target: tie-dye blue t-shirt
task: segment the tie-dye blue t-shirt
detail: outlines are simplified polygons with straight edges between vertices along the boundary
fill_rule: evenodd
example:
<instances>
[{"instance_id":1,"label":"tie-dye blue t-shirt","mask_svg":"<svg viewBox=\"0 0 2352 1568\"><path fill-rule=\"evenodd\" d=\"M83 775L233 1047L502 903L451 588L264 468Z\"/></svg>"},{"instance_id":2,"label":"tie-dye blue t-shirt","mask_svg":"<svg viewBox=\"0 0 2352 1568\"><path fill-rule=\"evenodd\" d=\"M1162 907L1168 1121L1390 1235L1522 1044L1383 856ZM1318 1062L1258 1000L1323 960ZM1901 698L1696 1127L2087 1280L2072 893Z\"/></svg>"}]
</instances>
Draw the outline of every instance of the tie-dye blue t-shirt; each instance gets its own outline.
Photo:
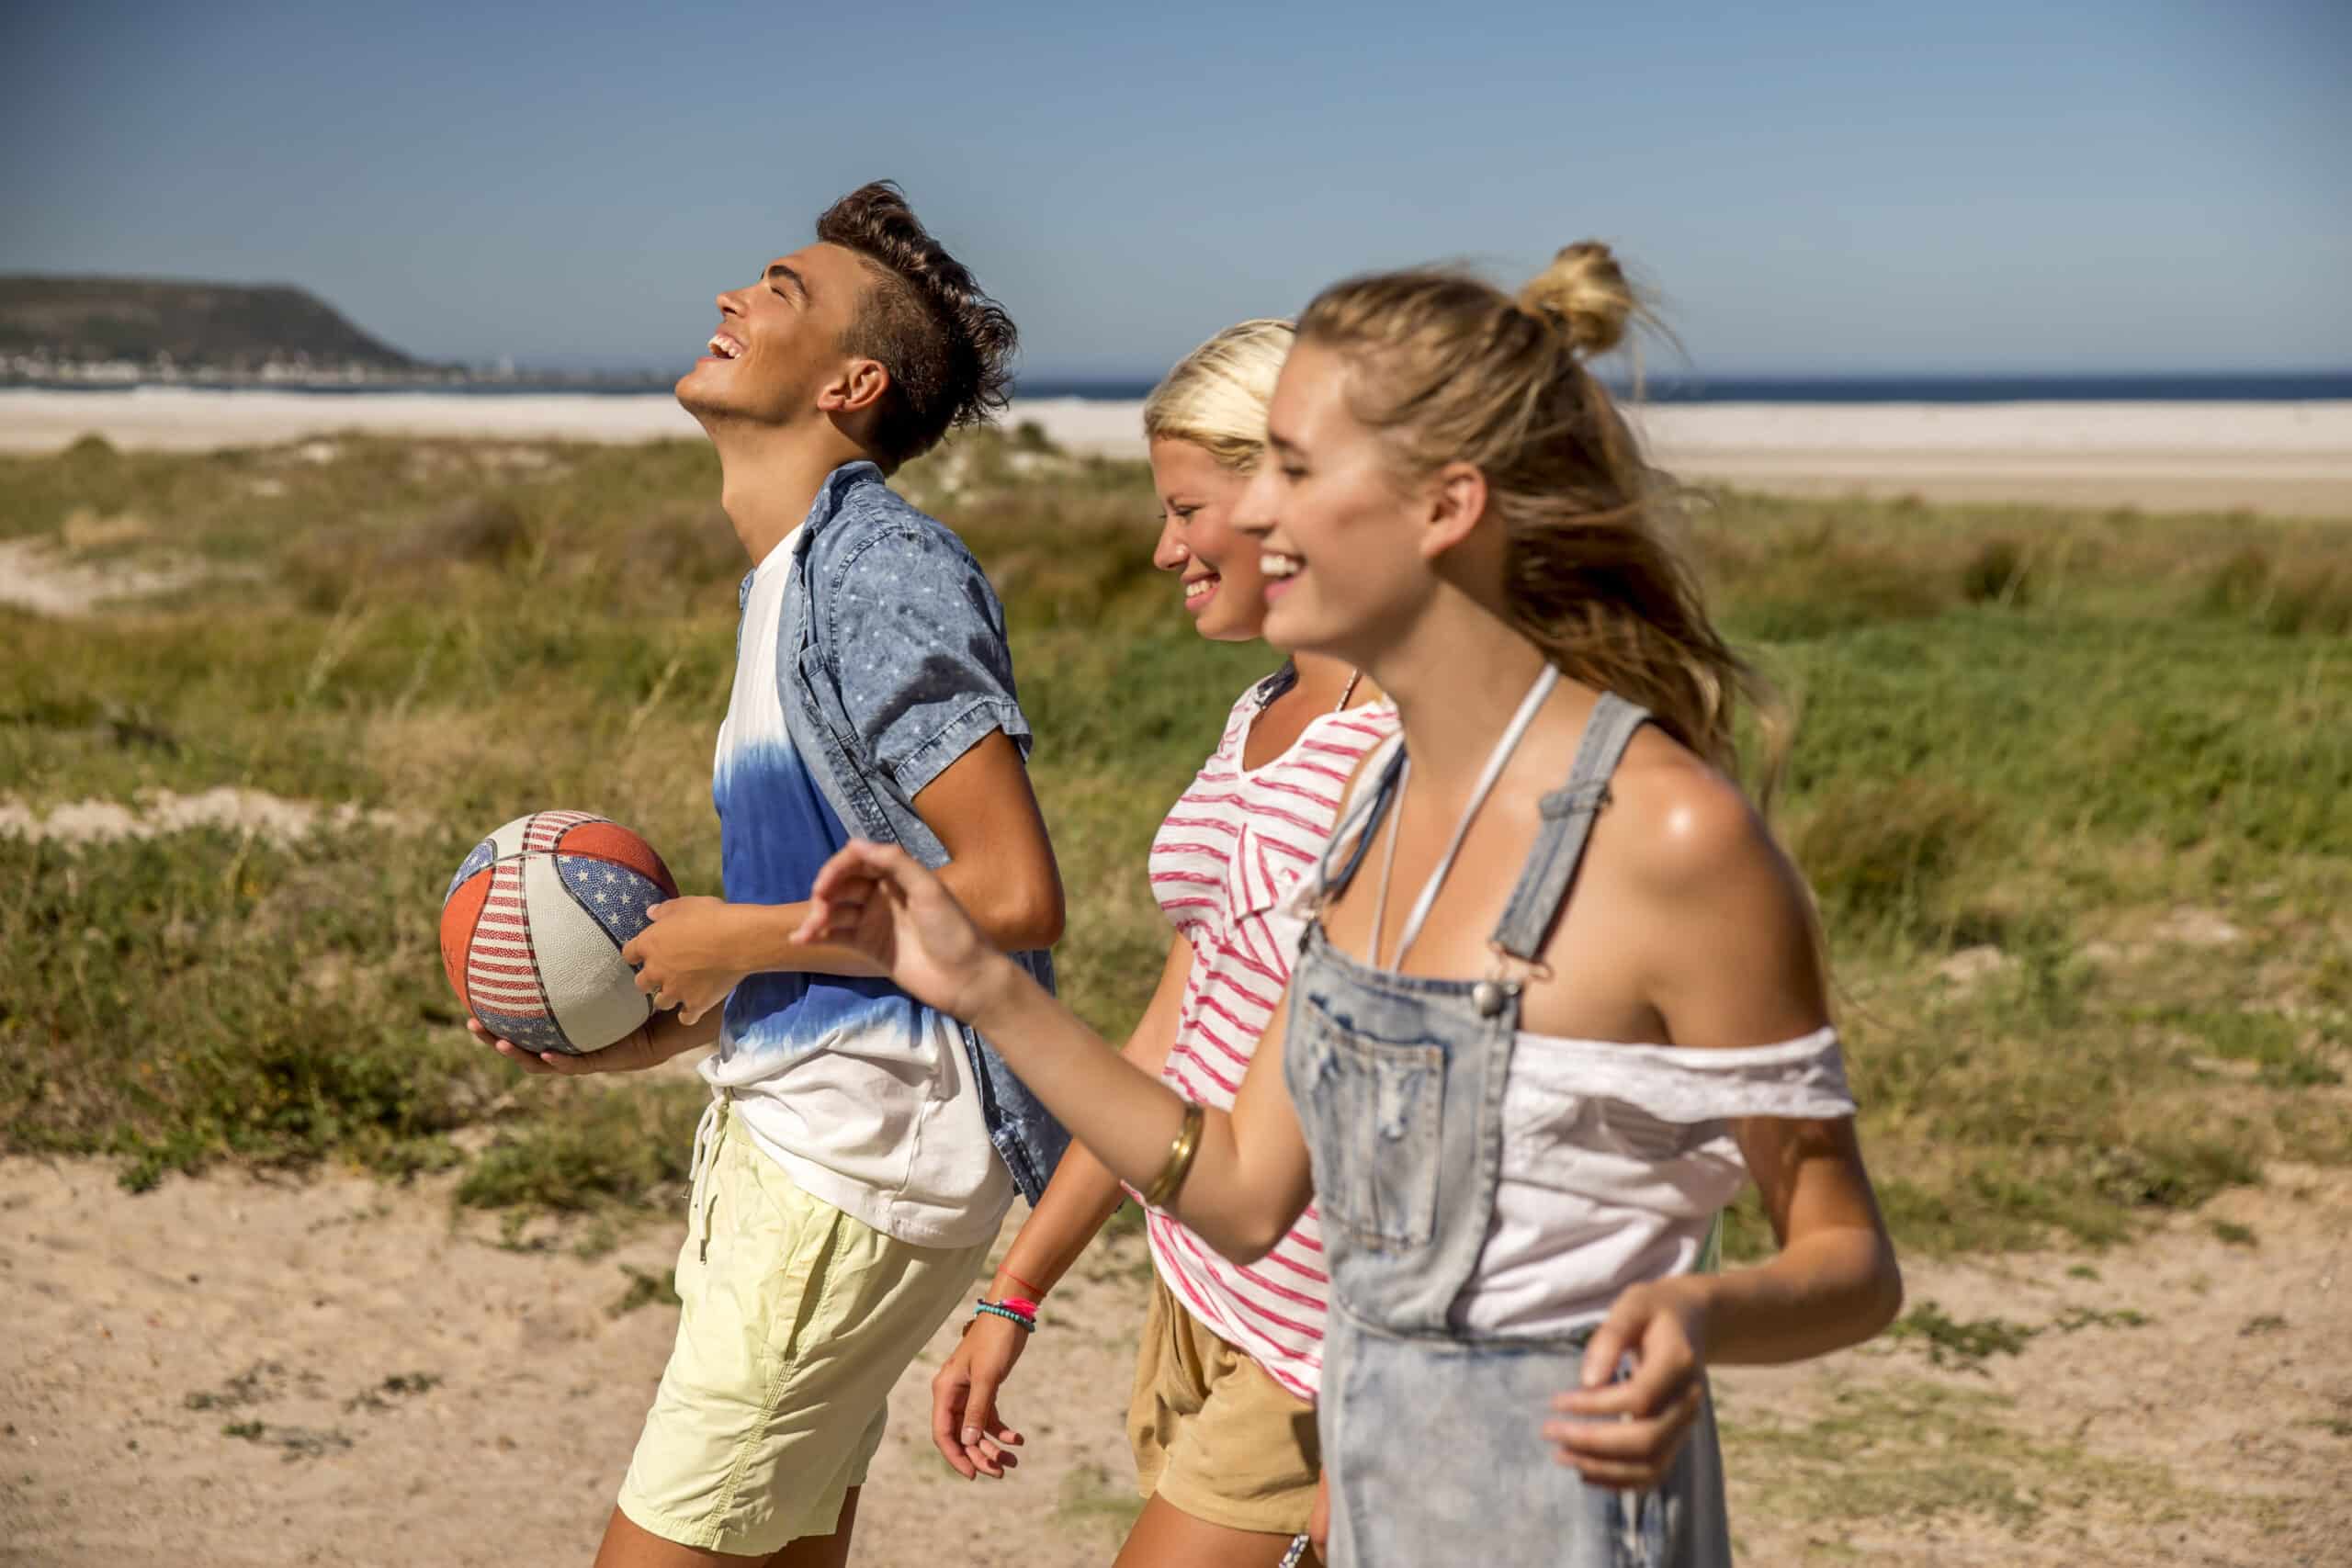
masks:
<instances>
[{"instance_id":1,"label":"tie-dye blue t-shirt","mask_svg":"<svg viewBox=\"0 0 2352 1568\"><path fill-rule=\"evenodd\" d=\"M706 1079L733 1092L739 1114L756 1143L813 1195L900 1239L924 1246L962 1246L993 1235L1012 1196L1012 1181L989 1140L960 1034L952 1021L884 980L774 971L747 977L729 998L718 1051L702 1066ZM720 819L723 885L729 902L781 906L805 900L822 864L851 837L803 763L786 728L776 652L777 624L794 564L795 531L759 564L745 594L733 691L714 756L713 797Z\"/></svg>"}]
</instances>

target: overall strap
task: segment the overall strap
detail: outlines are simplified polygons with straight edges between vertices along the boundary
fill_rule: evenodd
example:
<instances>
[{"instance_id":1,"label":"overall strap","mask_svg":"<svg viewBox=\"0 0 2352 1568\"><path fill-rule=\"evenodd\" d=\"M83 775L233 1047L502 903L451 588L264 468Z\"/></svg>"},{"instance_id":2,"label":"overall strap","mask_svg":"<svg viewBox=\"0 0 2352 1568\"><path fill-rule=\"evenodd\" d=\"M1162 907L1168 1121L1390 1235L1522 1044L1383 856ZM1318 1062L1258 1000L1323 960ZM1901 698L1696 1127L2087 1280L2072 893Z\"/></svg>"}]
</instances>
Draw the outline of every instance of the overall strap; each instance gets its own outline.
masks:
<instances>
[{"instance_id":1,"label":"overall strap","mask_svg":"<svg viewBox=\"0 0 2352 1568\"><path fill-rule=\"evenodd\" d=\"M1360 791L1356 799L1348 806L1322 852L1317 869L1322 898L1335 898L1343 893L1361 866L1378 827L1396 797L1407 757L1400 740L1371 789ZM1347 860L1335 874L1331 869L1331 856L1344 843L1349 845Z\"/></svg>"},{"instance_id":2,"label":"overall strap","mask_svg":"<svg viewBox=\"0 0 2352 1568\"><path fill-rule=\"evenodd\" d=\"M1597 812L1608 802L1610 781L1634 735L1650 716L1649 712L1604 691L1589 718L1566 784L1540 802L1543 823L1525 865L1490 942L1498 950L1524 962L1532 963L1566 897L1581 861Z\"/></svg>"}]
</instances>

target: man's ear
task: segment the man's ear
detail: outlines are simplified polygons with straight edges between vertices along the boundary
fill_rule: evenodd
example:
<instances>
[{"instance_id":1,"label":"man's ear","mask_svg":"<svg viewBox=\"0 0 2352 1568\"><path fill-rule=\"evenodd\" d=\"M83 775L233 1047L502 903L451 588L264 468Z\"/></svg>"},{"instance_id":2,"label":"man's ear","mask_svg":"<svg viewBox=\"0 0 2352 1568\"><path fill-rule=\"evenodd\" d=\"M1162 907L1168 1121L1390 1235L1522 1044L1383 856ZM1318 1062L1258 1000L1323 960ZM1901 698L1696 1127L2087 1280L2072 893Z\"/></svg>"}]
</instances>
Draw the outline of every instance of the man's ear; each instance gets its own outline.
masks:
<instances>
[{"instance_id":1,"label":"man's ear","mask_svg":"<svg viewBox=\"0 0 2352 1568\"><path fill-rule=\"evenodd\" d=\"M1424 558L1434 559L1461 544L1486 513L1488 493L1485 475L1476 465L1456 461L1443 466L1428 482L1421 548Z\"/></svg>"},{"instance_id":2,"label":"man's ear","mask_svg":"<svg viewBox=\"0 0 2352 1568\"><path fill-rule=\"evenodd\" d=\"M836 414L854 414L876 409L890 385L890 374L880 362L866 357L848 360L833 378L820 389L815 404L820 411Z\"/></svg>"}]
</instances>

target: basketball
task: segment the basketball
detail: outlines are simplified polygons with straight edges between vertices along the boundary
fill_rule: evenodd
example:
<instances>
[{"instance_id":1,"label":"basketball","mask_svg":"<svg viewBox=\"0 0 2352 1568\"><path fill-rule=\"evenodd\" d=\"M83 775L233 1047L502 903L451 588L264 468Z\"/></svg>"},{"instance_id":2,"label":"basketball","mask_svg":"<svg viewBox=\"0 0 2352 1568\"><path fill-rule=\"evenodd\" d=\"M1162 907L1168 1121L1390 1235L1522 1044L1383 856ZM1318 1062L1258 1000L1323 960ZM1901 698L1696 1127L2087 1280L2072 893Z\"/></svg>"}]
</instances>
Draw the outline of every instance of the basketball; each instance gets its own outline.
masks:
<instances>
[{"instance_id":1,"label":"basketball","mask_svg":"<svg viewBox=\"0 0 2352 1568\"><path fill-rule=\"evenodd\" d=\"M448 886L440 920L440 945L447 975L463 1006L492 1034L535 1053L590 1054L622 1041L652 1015L651 999L636 989L634 973L621 957L621 948L647 926L649 907L679 896L673 877L657 853L635 832L605 818L577 811L543 811L514 819L497 829L468 853Z\"/></svg>"}]
</instances>

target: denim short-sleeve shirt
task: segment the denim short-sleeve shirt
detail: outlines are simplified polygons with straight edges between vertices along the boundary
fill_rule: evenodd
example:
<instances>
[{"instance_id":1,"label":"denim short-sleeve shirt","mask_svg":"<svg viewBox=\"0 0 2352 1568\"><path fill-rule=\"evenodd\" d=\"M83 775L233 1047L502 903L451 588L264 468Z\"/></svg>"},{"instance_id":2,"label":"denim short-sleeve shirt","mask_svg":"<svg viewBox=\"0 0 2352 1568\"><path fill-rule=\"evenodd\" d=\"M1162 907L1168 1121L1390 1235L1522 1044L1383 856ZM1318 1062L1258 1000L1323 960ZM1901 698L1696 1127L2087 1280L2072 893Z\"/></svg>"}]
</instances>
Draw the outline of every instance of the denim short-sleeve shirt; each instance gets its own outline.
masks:
<instances>
[{"instance_id":1,"label":"denim short-sleeve shirt","mask_svg":"<svg viewBox=\"0 0 2352 1568\"><path fill-rule=\"evenodd\" d=\"M912 807L913 796L990 731L1001 729L1028 755L1034 737L1018 703L1002 604L962 539L888 488L876 465L859 460L831 473L790 547L794 570L781 613L776 642L777 682L790 740L818 795L850 835L902 845L927 867L944 864L947 852ZM957 1022L991 1143L1023 1194L1035 1203L1067 1145L1069 1136L976 1031ZM1048 990L1054 982L1050 956L1039 952L1012 955Z\"/></svg>"}]
</instances>

